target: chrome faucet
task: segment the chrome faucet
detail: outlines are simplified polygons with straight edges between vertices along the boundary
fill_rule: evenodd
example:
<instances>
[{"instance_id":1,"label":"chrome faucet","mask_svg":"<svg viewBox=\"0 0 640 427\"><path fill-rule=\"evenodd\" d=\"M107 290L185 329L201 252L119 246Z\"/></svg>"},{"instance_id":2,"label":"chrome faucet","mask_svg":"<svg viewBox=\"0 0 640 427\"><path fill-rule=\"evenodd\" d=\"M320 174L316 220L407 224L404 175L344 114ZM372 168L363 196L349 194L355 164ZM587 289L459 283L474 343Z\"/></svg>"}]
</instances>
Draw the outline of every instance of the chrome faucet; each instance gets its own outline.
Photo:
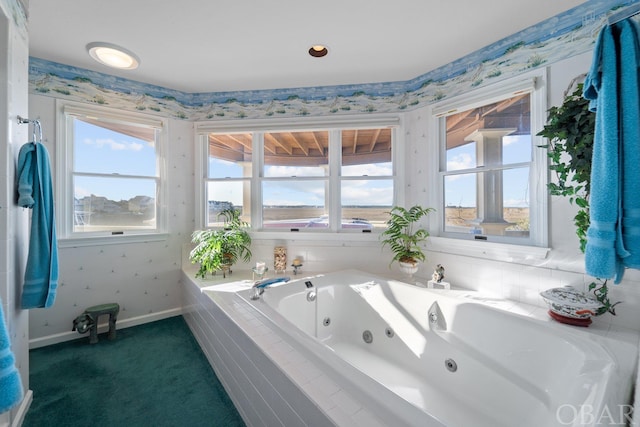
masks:
<instances>
[{"instance_id":1,"label":"chrome faucet","mask_svg":"<svg viewBox=\"0 0 640 427\"><path fill-rule=\"evenodd\" d=\"M268 286L278 283L288 282L291 279L288 277L280 277L276 278L264 279L255 281L252 287L253 291L251 298L253 300L258 300Z\"/></svg>"}]
</instances>

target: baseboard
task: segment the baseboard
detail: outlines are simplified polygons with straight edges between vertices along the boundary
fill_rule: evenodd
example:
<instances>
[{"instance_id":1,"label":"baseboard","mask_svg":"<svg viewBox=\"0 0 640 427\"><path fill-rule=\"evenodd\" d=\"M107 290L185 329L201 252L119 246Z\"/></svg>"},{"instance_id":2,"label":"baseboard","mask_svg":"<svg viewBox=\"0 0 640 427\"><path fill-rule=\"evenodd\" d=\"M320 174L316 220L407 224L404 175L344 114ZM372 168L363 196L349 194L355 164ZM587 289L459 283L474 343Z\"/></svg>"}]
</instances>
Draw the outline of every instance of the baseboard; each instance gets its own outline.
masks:
<instances>
[{"instance_id":1,"label":"baseboard","mask_svg":"<svg viewBox=\"0 0 640 427\"><path fill-rule=\"evenodd\" d=\"M117 330L139 325L175 316L182 315L183 311L181 307L163 311L125 319L118 319L116 326ZM76 339L82 336L75 331L70 331L32 339L29 340L29 348L33 349ZM108 331L108 322L106 321L98 325L98 334L103 333ZM88 333L84 335L88 338Z\"/></svg>"},{"instance_id":2,"label":"baseboard","mask_svg":"<svg viewBox=\"0 0 640 427\"><path fill-rule=\"evenodd\" d=\"M14 427L21 427L23 423L28 410L33 400L33 391L29 389L25 394L20 404L17 408L13 414L13 418L11 426Z\"/></svg>"}]
</instances>

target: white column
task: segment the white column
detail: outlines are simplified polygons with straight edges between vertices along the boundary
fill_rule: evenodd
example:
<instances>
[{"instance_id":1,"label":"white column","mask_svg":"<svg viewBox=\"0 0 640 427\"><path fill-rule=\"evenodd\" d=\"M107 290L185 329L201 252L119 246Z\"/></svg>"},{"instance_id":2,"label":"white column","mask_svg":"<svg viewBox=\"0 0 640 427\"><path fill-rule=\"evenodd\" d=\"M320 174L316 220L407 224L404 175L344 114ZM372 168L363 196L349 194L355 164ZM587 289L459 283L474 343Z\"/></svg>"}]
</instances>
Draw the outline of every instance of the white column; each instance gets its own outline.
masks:
<instances>
[{"instance_id":1,"label":"white column","mask_svg":"<svg viewBox=\"0 0 640 427\"><path fill-rule=\"evenodd\" d=\"M493 170L477 174L477 190L476 194L477 218L476 222L483 230L483 234L504 235L504 230L513 224L505 221L503 215L503 170ZM496 128L492 129L477 129L463 139L467 141L476 141L477 166L490 168L503 165L503 149L502 138L516 131L516 128Z\"/></svg>"}]
</instances>

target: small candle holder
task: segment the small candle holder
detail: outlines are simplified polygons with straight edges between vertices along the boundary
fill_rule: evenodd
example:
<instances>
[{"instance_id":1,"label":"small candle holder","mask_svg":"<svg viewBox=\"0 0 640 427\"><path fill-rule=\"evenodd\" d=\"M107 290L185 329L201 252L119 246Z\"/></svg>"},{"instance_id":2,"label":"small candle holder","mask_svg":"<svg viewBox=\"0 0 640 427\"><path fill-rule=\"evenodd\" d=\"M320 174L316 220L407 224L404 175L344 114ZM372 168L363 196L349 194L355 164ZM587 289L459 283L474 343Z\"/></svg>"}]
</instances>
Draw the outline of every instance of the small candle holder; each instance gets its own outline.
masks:
<instances>
[{"instance_id":1,"label":"small candle holder","mask_svg":"<svg viewBox=\"0 0 640 427\"><path fill-rule=\"evenodd\" d=\"M267 267L257 268L259 267L255 267L251 269L253 273L252 278L254 280L256 280L256 276L258 280L261 280L264 276L268 270L268 268Z\"/></svg>"},{"instance_id":2,"label":"small candle holder","mask_svg":"<svg viewBox=\"0 0 640 427\"><path fill-rule=\"evenodd\" d=\"M302 265L301 263L295 264L295 263L291 265L293 268L293 274L296 275L298 274L298 270L302 267Z\"/></svg>"}]
</instances>

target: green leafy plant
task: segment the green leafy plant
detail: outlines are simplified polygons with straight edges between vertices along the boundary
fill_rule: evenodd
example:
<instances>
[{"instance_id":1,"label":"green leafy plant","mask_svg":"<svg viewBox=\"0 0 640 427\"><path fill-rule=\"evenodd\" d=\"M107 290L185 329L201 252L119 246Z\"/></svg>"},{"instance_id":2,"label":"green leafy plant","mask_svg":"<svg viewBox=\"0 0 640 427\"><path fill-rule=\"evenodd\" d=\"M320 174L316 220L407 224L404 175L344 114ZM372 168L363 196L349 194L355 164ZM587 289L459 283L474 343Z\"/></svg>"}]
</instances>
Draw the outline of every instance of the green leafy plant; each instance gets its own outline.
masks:
<instances>
[{"instance_id":1,"label":"green leafy plant","mask_svg":"<svg viewBox=\"0 0 640 427\"><path fill-rule=\"evenodd\" d=\"M195 276L203 278L208 274L214 274L218 271L228 269L240 259L248 262L252 255L250 248L251 238L247 230L248 224L240 219L240 211L233 209L227 209L220 212L217 217L225 219L223 229L215 229L197 230L192 235L192 243L197 244L190 253L190 259L192 263L199 263L199 269Z\"/></svg>"},{"instance_id":2,"label":"green leafy plant","mask_svg":"<svg viewBox=\"0 0 640 427\"><path fill-rule=\"evenodd\" d=\"M394 206L389 213L390 217L387 223L387 228L381 235L383 246L389 246L394 255L391 264L395 261L406 263L415 264L419 261L423 261L427 258L419 244L427 239L429 234L426 229L417 227L417 222L423 217L434 211L432 208L426 208L416 205L407 210L403 207L399 206Z\"/></svg>"},{"instance_id":3,"label":"green leafy plant","mask_svg":"<svg viewBox=\"0 0 640 427\"><path fill-rule=\"evenodd\" d=\"M580 244L580 251L585 252L587 240L587 231L590 225L589 212L589 203L591 172L591 166L595 129L595 113L589 110L589 101L582 96L583 84L578 84L576 89L571 93L566 95L562 105L558 107L551 107L548 111L548 120L542 131L537 134L548 139L548 144L538 146L547 150L547 155L550 160L549 169L556 173L557 183L551 182L547 184L550 195L569 197L569 201L577 206L578 210L574 218L574 223ZM608 294L607 281L598 280L598 282L593 282L589 285L589 289L604 306L597 315L608 312L615 315L615 307L619 302L611 303Z\"/></svg>"},{"instance_id":4,"label":"green leafy plant","mask_svg":"<svg viewBox=\"0 0 640 427\"><path fill-rule=\"evenodd\" d=\"M593 292L597 300L601 302L604 305L598 311L595 315L600 315L608 312L616 316L615 307L622 302L620 301L611 304L608 294L607 280L603 281L600 281L600 283L593 282L589 284L589 291Z\"/></svg>"},{"instance_id":5,"label":"green leafy plant","mask_svg":"<svg viewBox=\"0 0 640 427\"><path fill-rule=\"evenodd\" d=\"M591 168L591 160L593 149L595 122L595 114L588 109L589 101L582 97L582 84L574 92L566 96L563 104L559 107L551 107L548 112L548 121L539 135L548 139L548 144L539 147L547 149L547 155L550 160L550 170L554 171L557 177L557 182L548 183L548 188L551 195L569 197L570 202L578 206L578 212L574 218L574 222L580 242L580 248L583 253L586 246L586 233L589 226L589 203Z\"/></svg>"}]
</instances>

